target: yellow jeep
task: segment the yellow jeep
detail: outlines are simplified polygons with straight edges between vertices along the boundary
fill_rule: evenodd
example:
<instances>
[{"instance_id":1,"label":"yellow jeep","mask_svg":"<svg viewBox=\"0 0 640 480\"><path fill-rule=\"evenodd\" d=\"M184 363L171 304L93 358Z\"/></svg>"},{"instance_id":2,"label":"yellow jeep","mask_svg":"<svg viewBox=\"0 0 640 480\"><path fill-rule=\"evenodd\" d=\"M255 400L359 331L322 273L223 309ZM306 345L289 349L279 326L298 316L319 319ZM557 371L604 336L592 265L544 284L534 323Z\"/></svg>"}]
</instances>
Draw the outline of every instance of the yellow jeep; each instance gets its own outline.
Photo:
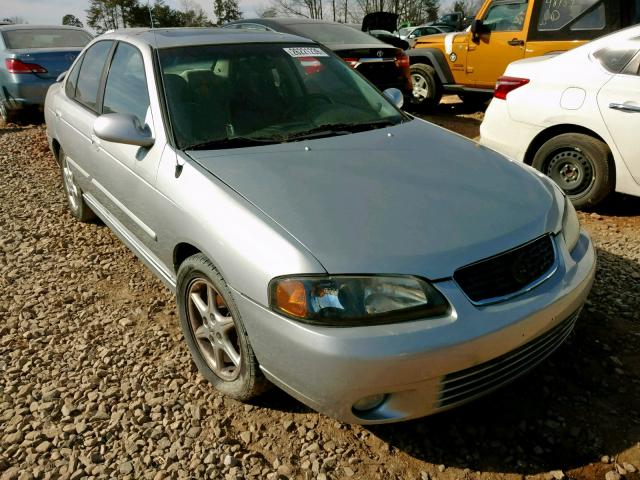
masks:
<instances>
[{"instance_id":1,"label":"yellow jeep","mask_svg":"<svg viewBox=\"0 0 640 480\"><path fill-rule=\"evenodd\" d=\"M505 70L508 64L518 59L562 52L579 46L595 38L627 26L640 23L640 0L485 0L469 28L461 32L420 37L413 49L407 51L411 62L411 73L414 90L411 102L416 109L421 110L438 104L444 92L458 94L464 102L480 104L489 99L497 80Z\"/></svg>"}]
</instances>

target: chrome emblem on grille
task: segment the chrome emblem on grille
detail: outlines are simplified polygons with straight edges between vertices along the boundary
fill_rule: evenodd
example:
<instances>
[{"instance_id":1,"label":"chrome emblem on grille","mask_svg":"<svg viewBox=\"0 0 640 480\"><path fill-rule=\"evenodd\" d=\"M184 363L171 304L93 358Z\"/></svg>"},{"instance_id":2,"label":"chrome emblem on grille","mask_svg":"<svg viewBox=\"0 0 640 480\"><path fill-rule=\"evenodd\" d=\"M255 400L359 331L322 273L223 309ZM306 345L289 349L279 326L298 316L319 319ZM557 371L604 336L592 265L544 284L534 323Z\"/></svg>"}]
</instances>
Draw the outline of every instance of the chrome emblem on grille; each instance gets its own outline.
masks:
<instances>
[{"instance_id":1,"label":"chrome emblem on grille","mask_svg":"<svg viewBox=\"0 0 640 480\"><path fill-rule=\"evenodd\" d=\"M382 58L384 54L385 53L381 50L379 50L380 51L377 51L376 55L378 56L376 57Z\"/></svg>"}]
</instances>

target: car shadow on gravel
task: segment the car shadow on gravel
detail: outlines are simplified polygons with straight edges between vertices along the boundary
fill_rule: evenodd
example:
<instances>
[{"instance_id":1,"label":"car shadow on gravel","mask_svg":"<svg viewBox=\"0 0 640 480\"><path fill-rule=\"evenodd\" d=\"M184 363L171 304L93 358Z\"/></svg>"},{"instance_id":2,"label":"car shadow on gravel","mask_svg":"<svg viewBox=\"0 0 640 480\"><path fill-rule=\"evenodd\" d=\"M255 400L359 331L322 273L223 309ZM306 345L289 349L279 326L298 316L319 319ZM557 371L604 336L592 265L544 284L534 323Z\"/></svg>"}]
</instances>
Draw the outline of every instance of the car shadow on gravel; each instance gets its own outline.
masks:
<instances>
[{"instance_id":1,"label":"car shadow on gravel","mask_svg":"<svg viewBox=\"0 0 640 480\"><path fill-rule=\"evenodd\" d=\"M571 337L548 359L531 372L512 384L482 399L453 410L410 422L368 427L369 431L390 445L419 460L465 469L506 473L535 474L557 469L578 469L571 476L575 478L601 477L612 467L598 463L603 455L617 455L640 442L640 301L640 264L599 249L599 267L593 291ZM626 480L640 477L627 474Z\"/></svg>"},{"instance_id":2,"label":"car shadow on gravel","mask_svg":"<svg viewBox=\"0 0 640 480\"><path fill-rule=\"evenodd\" d=\"M628 195L616 193L611 196L593 210L594 213L607 216L624 217L633 217L640 216L640 197L636 197Z\"/></svg>"}]
</instances>

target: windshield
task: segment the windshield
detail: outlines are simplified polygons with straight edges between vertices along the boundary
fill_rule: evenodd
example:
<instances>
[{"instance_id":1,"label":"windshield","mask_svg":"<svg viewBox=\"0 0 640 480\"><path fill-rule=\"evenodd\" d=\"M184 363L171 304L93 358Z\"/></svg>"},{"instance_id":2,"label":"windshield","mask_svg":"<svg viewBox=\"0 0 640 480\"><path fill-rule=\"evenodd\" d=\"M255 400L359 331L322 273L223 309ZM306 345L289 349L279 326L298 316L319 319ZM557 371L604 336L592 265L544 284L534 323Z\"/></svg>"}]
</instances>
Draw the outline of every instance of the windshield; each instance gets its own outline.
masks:
<instances>
[{"instance_id":1,"label":"windshield","mask_svg":"<svg viewBox=\"0 0 640 480\"><path fill-rule=\"evenodd\" d=\"M179 148L232 148L261 143L276 143L300 140L304 138L345 134L398 123L409 118L397 109L371 85L336 56L314 45L274 44L261 44L193 46L159 50L166 98L172 125Z\"/></svg>"},{"instance_id":2,"label":"windshield","mask_svg":"<svg viewBox=\"0 0 640 480\"><path fill-rule=\"evenodd\" d=\"M310 23L290 24L286 27L302 36L308 38L322 44L362 44L383 43L359 30L343 25L325 22L322 23Z\"/></svg>"},{"instance_id":3,"label":"windshield","mask_svg":"<svg viewBox=\"0 0 640 480\"><path fill-rule=\"evenodd\" d=\"M84 47L92 38L88 33L81 30L63 29L52 29L25 29L9 30L2 32L6 46L10 49L31 49Z\"/></svg>"}]
</instances>

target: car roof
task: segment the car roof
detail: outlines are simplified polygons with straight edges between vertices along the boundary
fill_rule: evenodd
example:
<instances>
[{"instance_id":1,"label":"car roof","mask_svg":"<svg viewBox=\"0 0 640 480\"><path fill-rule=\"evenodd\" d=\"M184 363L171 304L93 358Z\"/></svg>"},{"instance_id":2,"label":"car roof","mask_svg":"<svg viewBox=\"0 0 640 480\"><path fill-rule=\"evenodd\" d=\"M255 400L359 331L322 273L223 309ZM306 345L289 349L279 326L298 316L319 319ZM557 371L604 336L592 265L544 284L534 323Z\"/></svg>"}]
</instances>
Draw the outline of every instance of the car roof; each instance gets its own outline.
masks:
<instances>
[{"instance_id":1,"label":"car roof","mask_svg":"<svg viewBox=\"0 0 640 480\"><path fill-rule=\"evenodd\" d=\"M0 31L15 30L20 30L59 29L73 30L86 31L86 30L80 27L71 26L65 25L42 25L20 24L0 24Z\"/></svg>"},{"instance_id":2,"label":"car roof","mask_svg":"<svg viewBox=\"0 0 640 480\"><path fill-rule=\"evenodd\" d=\"M244 19L232 22L230 22L231 24L246 23L254 23L266 25L272 24L285 25L310 24L328 24L339 25L347 27L351 26L344 23L329 21L320 19L312 19L301 17L273 17L271 18L262 18Z\"/></svg>"},{"instance_id":3,"label":"car roof","mask_svg":"<svg viewBox=\"0 0 640 480\"><path fill-rule=\"evenodd\" d=\"M276 32L239 30L217 28L185 27L178 28L158 28L154 29L146 28L121 29L108 32L97 37L96 40L102 40L109 39L130 41L141 46L145 44L157 49L185 46L207 45L218 44L267 43L280 43L284 42L299 43L315 43L310 40L302 37Z\"/></svg>"}]
</instances>

